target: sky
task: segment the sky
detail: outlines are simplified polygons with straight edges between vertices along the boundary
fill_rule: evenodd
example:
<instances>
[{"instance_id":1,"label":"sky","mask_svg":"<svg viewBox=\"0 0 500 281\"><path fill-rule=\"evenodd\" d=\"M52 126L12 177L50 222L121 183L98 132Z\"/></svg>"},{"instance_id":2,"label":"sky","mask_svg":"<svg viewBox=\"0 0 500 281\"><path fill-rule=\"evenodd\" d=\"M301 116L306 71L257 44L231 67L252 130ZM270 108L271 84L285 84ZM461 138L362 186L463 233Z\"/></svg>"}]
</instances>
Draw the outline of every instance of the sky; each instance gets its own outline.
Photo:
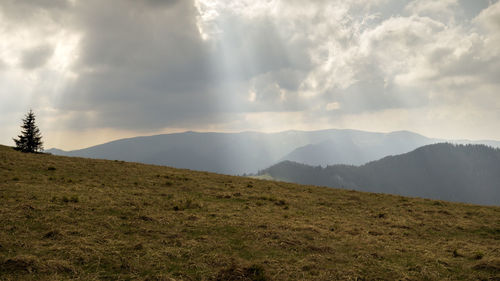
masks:
<instances>
[{"instance_id":1,"label":"sky","mask_svg":"<svg viewBox=\"0 0 500 281\"><path fill-rule=\"evenodd\" d=\"M47 148L77 149L120 138L191 130L220 132L306 130L345 128L385 132L401 130L413 131L427 136L451 139L500 139L500 17L500 2L491 0L238 0L1 0L0 8L0 144L13 145L12 138L19 134L22 118L30 108L34 111Z\"/></svg>"}]
</instances>

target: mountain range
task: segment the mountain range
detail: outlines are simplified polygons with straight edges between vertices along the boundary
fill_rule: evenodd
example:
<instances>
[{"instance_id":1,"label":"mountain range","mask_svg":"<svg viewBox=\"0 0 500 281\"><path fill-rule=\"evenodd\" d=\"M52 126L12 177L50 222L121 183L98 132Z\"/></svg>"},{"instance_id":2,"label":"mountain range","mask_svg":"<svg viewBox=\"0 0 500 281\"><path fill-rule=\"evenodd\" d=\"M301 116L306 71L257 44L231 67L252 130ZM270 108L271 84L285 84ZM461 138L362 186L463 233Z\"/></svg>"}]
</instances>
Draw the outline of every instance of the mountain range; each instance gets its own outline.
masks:
<instances>
[{"instance_id":1,"label":"mountain range","mask_svg":"<svg viewBox=\"0 0 500 281\"><path fill-rule=\"evenodd\" d=\"M428 138L418 134L406 131L401 131L389 133L379 133L351 130L342 130L332 129L317 131L288 131L276 133L245 132L239 133L207 133L189 132L122 139L83 149L70 151L65 151L57 149L50 149L45 151L57 155L127 161L169 166L173 167L235 175L256 172L279 162L287 160L313 165L328 165L341 164L360 165L390 155L395 155L408 152L422 146L434 143L443 142L445 140ZM489 145L500 147L500 142L486 141ZM473 143L465 140L457 143Z\"/></svg>"},{"instance_id":2,"label":"mountain range","mask_svg":"<svg viewBox=\"0 0 500 281\"><path fill-rule=\"evenodd\" d=\"M440 143L425 146L401 155L391 156L359 166L345 165L335 165L324 167L307 165L289 161L282 162L259 172L262 177L303 184L336 187L371 192L395 194L407 196L490 205L500 205L500 149L482 145L458 145L447 143Z\"/></svg>"}]
</instances>

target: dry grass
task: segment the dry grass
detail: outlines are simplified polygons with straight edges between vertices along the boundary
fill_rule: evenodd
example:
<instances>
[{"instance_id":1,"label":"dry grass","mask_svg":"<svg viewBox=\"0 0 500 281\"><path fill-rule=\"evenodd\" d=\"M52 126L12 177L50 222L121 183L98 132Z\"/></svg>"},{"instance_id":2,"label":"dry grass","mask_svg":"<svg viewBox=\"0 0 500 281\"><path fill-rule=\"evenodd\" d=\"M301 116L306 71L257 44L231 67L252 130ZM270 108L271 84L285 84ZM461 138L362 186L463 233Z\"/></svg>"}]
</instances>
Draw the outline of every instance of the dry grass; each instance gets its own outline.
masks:
<instances>
[{"instance_id":1,"label":"dry grass","mask_svg":"<svg viewBox=\"0 0 500 281\"><path fill-rule=\"evenodd\" d=\"M399 280L500 280L500 208L487 207L298 185L115 161L105 161L18 153L7 147L0 147L0 280L60 280L69 279L94 280Z\"/></svg>"}]
</instances>

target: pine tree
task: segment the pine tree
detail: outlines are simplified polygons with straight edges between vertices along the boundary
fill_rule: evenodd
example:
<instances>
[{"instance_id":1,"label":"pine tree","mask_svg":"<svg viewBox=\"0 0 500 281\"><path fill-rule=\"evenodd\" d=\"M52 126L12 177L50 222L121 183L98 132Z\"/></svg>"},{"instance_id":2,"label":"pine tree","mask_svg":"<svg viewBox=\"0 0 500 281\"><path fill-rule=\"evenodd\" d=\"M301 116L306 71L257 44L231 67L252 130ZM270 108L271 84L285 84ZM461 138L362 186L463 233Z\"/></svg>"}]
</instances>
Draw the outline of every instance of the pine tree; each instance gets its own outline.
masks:
<instances>
[{"instance_id":1,"label":"pine tree","mask_svg":"<svg viewBox=\"0 0 500 281\"><path fill-rule=\"evenodd\" d=\"M43 146L42 137L39 129L35 123L35 115L31 109L22 121L23 123L21 126L22 130L21 133L18 137L18 139L13 139L16 145L15 149L23 152L32 153L43 151Z\"/></svg>"}]
</instances>

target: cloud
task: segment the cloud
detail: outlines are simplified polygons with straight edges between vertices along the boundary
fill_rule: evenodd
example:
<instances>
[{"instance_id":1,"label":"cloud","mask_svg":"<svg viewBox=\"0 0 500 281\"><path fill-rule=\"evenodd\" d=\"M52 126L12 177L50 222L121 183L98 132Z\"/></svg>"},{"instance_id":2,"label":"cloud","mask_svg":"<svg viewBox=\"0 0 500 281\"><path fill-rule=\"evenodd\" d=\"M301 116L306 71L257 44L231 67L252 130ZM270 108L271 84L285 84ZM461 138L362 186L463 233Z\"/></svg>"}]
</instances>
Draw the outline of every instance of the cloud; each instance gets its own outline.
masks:
<instances>
[{"instance_id":1,"label":"cloud","mask_svg":"<svg viewBox=\"0 0 500 281\"><path fill-rule=\"evenodd\" d=\"M53 48L49 45L40 45L23 52L22 59L22 67L25 69L30 70L38 68L44 66L53 53Z\"/></svg>"},{"instance_id":2,"label":"cloud","mask_svg":"<svg viewBox=\"0 0 500 281\"><path fill-rule=\"evenodd\" d=\"M80 42L80 53L72 68L77 78L67 89L59 105L60 109L81 112L76 118L75 122L91 113L92 121L79 125L105 127L132 128L162 128L172 123L188 119L191 113L196 116L214 110L212 106L214 97L210 91L213 75L208 62L209 52L199 34L196 25L196 10L189 1L148 2L130 1L87 1L78 3L77 28L85 31Z\"/></svg>"},{"instance_id":3,"label":"cloud","mask_svg":"<svg viewBox=\"0 0 500 281\"><path fill-rule=\"evenodd\" d=\"M213 122L229 112L244 110L252 111L285 110L298 105L295 100L283 104L283 92L297 90L300 85L298 77L304 76L310 66L309 56L299 40L284 42L275 22L265 15L254 18L240 17L233 11L218 18L217 24L222 33L216 38L204 40L200 32L197 20L199 13L191 1L174 1L162 6L136 1L112 1L105 3L89 1L80 4L78 18L78 28L85 31L80 43L81 54L71 70L79 76L67 89L58 106L62 109L78 112L70 126L92 126L131 129L141 128L160 129L165 127ZM249 89L258 90L257 103L249 104L247 98ZM88 120L88 116L93 116L90 122L78 122L82 119ZM282 109L272 109L282 103ZM116 13L116 9L128 12Z\"/></svg>"},{"instance_id":4,"label":"cloud","mask_svg":"<svg viewBox=\"0 0 500 281\"><path fill-rule=\"evenodd\" d=\"M332 111L340 109L340 103L336 102L331 102L326 105L326 110L328 111Z\"/></svg>"},{"instance_id":5,"label":"cloud","mask_svg":"<svg viewBox=\"0 0 500 281\"><path fill-rule=\"evenodd\" d=\"M499 108L500 39L499 2L454 0L435 1L363 0L339 1L316 0L306 3L298 0L282 1L169 0L49 1L8 1L0 2L0 63L0 103L17 103L10 108L40 108L40 119L57 120L51 129L99 131L139 132L150 133L168 130L210 128L225 130L258 129L263 119L267 119L266 128L311 128L334 126L365 126L368 121L356 122L356 116L365 121L378 116L382 120L375 125L382 127L384 120L402 113L410 130L423 111L427 114L433 110L444 110L450 119L460 123L464 120L453 116L453 109L496 118L493 112ZM403 124L387 122L398 130Z\"/></svg>"},{"instance_id":6,"label":"cloud","mask_svg":"<svg viewBox=\"0 0 500 281\"><path fill-rule=\"evenodd\" d=\"M40 17L49 15L50 16L58 16L59 12L62 12L68 9L71 5L72 1L64 0L24 0L20 1L12 0L4 0L0 5L0 11L7 19L12 20L21 25L25 24L27 25L39 23Z\"/></svg>"},{"instance_id":7,"label":"cloud","mask_svg":"<svg viewBox=\"0 0 500 281\"><path fill-rule=\"evenodd\" d=\"M414 0L407 5L406 8L411 14L422 16L427 16L444 20L448 20L456 15L456 9L459 5L458 0L442 0L438 1L426 0Z\"/></svg>"},{"instance_id":8,"label":"cloud","mask_svg":"<svg viewBox=\"0 0 500 281\"><path fill-rule=\"evenodd\" d=\"M497 2L481 12L476 19L477 22L488 29L492 32L498 35L498 31L500 28L500 2Z\"/></svg>"}]
</instances>

